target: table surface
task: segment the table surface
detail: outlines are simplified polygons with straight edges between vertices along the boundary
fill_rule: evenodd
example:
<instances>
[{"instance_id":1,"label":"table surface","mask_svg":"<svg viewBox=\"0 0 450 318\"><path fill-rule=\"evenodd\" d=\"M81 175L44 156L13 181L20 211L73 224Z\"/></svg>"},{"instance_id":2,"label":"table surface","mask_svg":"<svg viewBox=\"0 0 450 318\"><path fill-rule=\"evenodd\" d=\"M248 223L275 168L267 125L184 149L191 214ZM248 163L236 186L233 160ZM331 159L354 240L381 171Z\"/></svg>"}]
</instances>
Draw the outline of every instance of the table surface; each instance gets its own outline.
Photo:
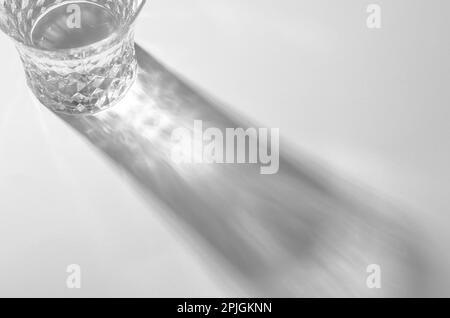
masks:
<instances>
[{"instance_id":1,"label":"table surface","mask_svg":"<svg viewBox=\"0 0 450 318\"><path fill-rule=\"evenodd\" d=\"M450 134L450 63L449 58L450 2L446 0L418 1L405 0L382 1L382 29L372 30L366 27L366 4L360 1L236 0L153 0L148 2L137 25L136 41L160 61L239 113L267 127L279 127L285 142L319 161L335 173L407 208L412 218L423 225L430 235L437 253L442 252L439 264L443 274L450 265L450 254L444 243L449 241L450 219L450 149L448 141ZM238 296L248 295L249 291L223 273L219 266L204 260L202 246L195 246L175 224L163 216L161 204L143 199L122 173L63 121L35 102L26 86L21 64L14 47L7 37L1 35L0 168L0 296ZM79 263L83 269L83 288L74 291L66 288L66 266Z\"/></svg>"}]
</instances>

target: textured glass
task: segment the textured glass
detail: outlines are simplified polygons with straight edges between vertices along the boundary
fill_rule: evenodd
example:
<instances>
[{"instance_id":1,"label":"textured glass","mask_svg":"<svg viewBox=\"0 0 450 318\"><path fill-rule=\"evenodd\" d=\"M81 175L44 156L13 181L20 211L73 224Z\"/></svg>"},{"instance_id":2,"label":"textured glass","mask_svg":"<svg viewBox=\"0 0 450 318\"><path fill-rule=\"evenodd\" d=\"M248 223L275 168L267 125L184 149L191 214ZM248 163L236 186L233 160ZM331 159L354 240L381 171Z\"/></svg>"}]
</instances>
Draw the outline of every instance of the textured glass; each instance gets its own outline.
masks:
<instances>
[{"instance_id":1,"label":"textured glass","mask_svg":"<svg viewBox=\"0 0 450 318\"><path fill-rule=\"evenodd\" d=\"M24 65L28 84L38 99L45 105L55 111L72 114L91 114L105 109L113 105L123 97L135 80L137 66L134 45L134 22L146 0L90 0L86 1L52 0L0 0L0 26L2 30L15 40L20 55ZM37 39L33 32L39 32L39 22L48 14L59 7L71 4L98 6L102 11L100 15L97 11L90 15L95 19L108 19L110 14L113 28L105 33L103 37L92 43L79 41L84 46L72 47L56 46L49 42L41 41L44 37ZM74 41L66 38L66 42ZM99 27L93 29L101 31Z\"/></svg>"}]
</instances>

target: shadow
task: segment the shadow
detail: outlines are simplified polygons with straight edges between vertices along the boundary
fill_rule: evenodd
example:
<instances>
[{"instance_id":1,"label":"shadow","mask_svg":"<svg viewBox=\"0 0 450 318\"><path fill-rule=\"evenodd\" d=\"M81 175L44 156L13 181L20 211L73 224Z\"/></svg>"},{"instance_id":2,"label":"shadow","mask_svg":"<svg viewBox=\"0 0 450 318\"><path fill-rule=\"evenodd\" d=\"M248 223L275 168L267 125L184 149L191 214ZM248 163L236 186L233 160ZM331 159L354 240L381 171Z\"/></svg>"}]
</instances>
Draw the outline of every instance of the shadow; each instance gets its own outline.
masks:
<instances>
[{"instance_id":1,"label":"shadow","mask_svg":"<svg viewBox=\"0 0 450 318\"><path fill-rule=\"evenodd\" d=\"M140 69L137 82L123 101L109 110L93 116L83 117L57 115L84 136L102 153L130 175L144 196L152 200L156 199L166 207L166 211L194 237L206 244L205 255L213 258L247 288L252 296L415 296L426 293L427 265L412 226L407 224L396 210L343 180L338 179L317 164L292 152L283 151L280 156L280 171L274 175L260 175L259 165L207 164L175 164L170 157L174 142L171 137L173 129L183 127L192 130L194 120L202 120L205 127L216 127L221 129L241 127L255 127L251 123L190 85L161 64L141 47L136 46ZM369 289L366 284L367 266L374 263L382 265L383 289Z\"/></svg>"}]
</instances>

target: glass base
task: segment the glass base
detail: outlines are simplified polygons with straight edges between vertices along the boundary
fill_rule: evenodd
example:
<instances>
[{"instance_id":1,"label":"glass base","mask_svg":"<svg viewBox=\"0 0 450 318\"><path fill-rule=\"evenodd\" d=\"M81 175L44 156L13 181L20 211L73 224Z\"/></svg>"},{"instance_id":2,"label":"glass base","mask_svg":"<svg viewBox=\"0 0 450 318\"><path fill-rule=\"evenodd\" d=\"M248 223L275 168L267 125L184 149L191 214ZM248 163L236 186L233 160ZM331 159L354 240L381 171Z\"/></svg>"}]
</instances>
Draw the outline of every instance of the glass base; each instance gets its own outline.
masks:
<instances>
[{"instance_id":1,"label":"glass base","mask_svg":"<svg viewBox=\"0 0 450 318\"><path fill-rule=\"evenodd\" d=\"M122 98L134 82L137 72L137 66L133 40L125 45L121 45L116 49L91 59L86 59L75 67L71 69L70 64L61 66L37 63L36 59L31 58L23 59L28 85L41 103L54 111L69 114L93 114L110 107Z\"/></svg>"}]
</instances>

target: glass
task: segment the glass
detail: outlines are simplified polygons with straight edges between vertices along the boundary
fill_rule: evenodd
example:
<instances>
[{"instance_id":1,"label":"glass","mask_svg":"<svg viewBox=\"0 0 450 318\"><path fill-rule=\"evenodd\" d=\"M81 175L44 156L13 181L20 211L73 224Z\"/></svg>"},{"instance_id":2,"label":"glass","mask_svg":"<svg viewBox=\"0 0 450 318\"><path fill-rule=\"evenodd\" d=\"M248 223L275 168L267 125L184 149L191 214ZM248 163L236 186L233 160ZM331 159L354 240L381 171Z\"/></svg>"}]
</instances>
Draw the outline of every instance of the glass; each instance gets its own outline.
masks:
<instances>
[{"instance_id":1,"label":"glass","mask_svg":"<svg viewBox=\"0 0 450 318\"><path fill-rule=\"evenodd\" d=\"M88 0L84 1L52 0L0 0L0 28L14 40L24 66L28 85L41 103L54 111L70 114L92 114L112 106L124 96L135 80L137 72L137 65L134 44L134 23L146 0Z\"/></svg>"}]
</instances>

